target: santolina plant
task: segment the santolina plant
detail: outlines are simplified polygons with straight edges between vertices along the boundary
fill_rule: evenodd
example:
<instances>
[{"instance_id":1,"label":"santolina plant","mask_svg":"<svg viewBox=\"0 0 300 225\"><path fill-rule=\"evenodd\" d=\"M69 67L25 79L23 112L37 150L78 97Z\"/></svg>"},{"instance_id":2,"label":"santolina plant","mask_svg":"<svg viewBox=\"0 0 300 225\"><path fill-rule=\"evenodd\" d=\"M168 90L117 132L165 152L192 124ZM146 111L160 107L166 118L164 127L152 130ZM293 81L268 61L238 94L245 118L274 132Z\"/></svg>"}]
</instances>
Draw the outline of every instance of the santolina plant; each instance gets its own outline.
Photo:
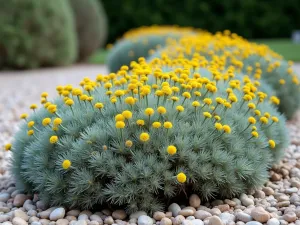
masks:
<instances>
[{"instance_id":1,"label":"santolina plant","mask_svg":"<svg viewBox=\"0 0 300 225\"><path fill-rule=\"evenodd\" d=\"M148 64L143 57L131 64L131 70L125 65L118 72L98 76L95 82L85 77L80 84L82 88L75 88L70 85L56 87L59 95L53 102L48 99L47 93L43 93L41 101L43 107L39 108L34 104L30 106L33 112L30 116L24 114L20 116L24 121L12 144L6 147L12 150L12 172L16 179L18 188L30 192L38 192L41 199L50 204L71 207L90 208L98 204L106 203L126 206L128 212L143 210L150 212L162 210L167 199L194 192L198 193L204 200L216 197L231 197L262 186L268 177L268 169L279 160L288 142L285 126L285 119L276 109L280 99L274 96L269 96L260 90L260 82L238 74L234 67L224 68L222 58L209 61L202 57L195 55L191 60L179 58L155 59Z\"/></svg>"},{"instance_id":2,"label":"santolina plant","mask_svg":"<svg viewBox=\"0 0 300 225\"><path fill-rule=\"evenodd\" d=\"M292 62L284 61L281 56L271 50L266 46L252 43L242 38L235 34L231 34L228 30L223 33L218 33L214 35L207 33L201 35L185 36L181 37L179 41L169 42L166 48L158 51L151 56L149 60L156 57L163 57L166 55L171 58L175 58L179 56L191 59L195 53L205 56L209 61L216 57L220 57L224 59L224 66L226 67L234 65L237 70L258 80L262 80L273 88L275 95L281 99L279 110L285 114L287 118L291 118L300 105L300 92L299 79L292 68Z\"/></svg>"},{"instance_id":3,"label":"santolina plant","mask_svg":"<svg viewBox=\"0 0 300 225\"><path fill-rule=\"evenodd\" d=\"M199 31L192 28L172 26L151 26L149 27L143 27L130 30L124 34L124 35L110 50L107 60L107 64L109 71L114 72L118 71L123 65L129 66L131 61L136 61L140 57L146 57L152 53L154 53L154 50L158 48L164 47L170 39L176 40L185 35L199 33L204 33L204 31Z\"/></svg>"}]
</instances>

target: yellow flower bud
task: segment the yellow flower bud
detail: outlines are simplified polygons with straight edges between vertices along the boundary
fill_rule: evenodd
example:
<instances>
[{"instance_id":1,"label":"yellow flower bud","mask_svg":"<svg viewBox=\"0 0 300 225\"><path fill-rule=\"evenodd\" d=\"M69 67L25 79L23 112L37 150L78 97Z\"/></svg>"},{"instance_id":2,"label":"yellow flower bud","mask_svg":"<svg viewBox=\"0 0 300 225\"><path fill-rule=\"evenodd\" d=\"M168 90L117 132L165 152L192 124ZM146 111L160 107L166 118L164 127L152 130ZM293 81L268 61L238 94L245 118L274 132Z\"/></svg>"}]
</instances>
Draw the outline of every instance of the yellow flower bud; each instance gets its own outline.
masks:
<instances>
[{"instance_id":1,"label":"yellow flower bud","mask_svg":"<svg viewBox=\"0 0 300 225\"><path fill-rule=\"evenodd\" d=\"M182 173L177 174L177 181L180 183L185 183L186 181L186 175L185 174L181 172Z\"/></svg>"},{"instance_id":2,"label":"yellow flower bud","mask_svg":"<svg viewBox=\"0 0 300 225\"><path fill-rule=\"evenodd\" d=\"M172 155L176 154L177 150L177 148L175 146L171 145L167 147L167 150L168 154Z\"/></svg>"}]
</instances>

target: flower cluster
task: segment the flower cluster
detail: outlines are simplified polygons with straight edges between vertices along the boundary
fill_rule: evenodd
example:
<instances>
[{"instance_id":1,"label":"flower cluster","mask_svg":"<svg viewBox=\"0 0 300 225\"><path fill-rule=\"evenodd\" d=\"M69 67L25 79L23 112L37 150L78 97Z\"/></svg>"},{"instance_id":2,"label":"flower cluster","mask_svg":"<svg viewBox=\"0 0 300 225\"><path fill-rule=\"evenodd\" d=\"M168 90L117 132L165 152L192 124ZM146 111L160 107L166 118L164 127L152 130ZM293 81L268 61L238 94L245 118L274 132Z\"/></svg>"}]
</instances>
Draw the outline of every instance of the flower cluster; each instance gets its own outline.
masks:
<instances>
[{"instance_id":1,"label":"flower cluster","mask_svg":"<svg viewBox=\"0 0 300 225\"><path fill-rule=\"evenodd\" d=\"M217 63L225 69L231 66L235 66L236 72L245 74L262 83L261 89L270 92L279 97L280 101L277 99L270 99L279 106L279 110L284 113L289 119L300 106L300 82L298 77L293 70L291 61L286 61L279 55L264 45L249 42L236 34L229 31L224 31L223 33L219 32L214 35L209 33L205 33L190 35L184 35L179 40L166 43L167 47L161 50L158 49L152 56L151 59L158 57L162 59L172 58L176 58L179 56L182 60L185 58L191 59L198 58L205 58L208 60L217 60ZM196 60L191 63L197 65ZM232 73L228 73L227 76L230 77ZM235 83L231 83L234 87ZM204 65L207 62L203 61ZM217 78L218 80L218 74L216 73Z\"/></svg>"},{"instance_id":2,"label":"flower cluster","mask_svg":"<svg viewBox=\"0 0 300 225\"><path fill-rule=\"evenodd\" d=\"M261 81L241 72L237 65L225 67L226 58L220 57L206 58L195 53L192 58L170 57L165 54L163 58L155 58L149 62L142 58L132 62L129 66L122 66L118 72L105 75L99 74L95 81L85 77L80 83L80 88L69 85L57 87L58 97L53 101L47 100L47 94L43 93L41 97L42 108L32 107L33 114L20 116L25 121L11 146L6 146L13 151L12 171L16 178L18 187L30 191L38 191L41 199L53 205L88 208L100 203L107 202L118 205L126 205L128 211L144 210L149 211L156 211L163 208L165 199L169 199L192 190L196 191L204 200L216 196L231 197L262 185L268 177L268 168L279 160L288 142L285 130L285 119L277 110L278 98L262 88Z\"/></svg>"},{"instance_id":3,"label":"flower cluster","mask_svg":"<svg viewBox=\"0 0 300 225\"><path fill-rule=\"evenodd\" d=\"M116 72L124 65L130 66L129 65L131 61L136 60L140 57L146 57L155 52L155 49L159 49L164 47L167 43L171 43L175 40L179 39L185 35L190 35L206 33L205 31L185 27L171 26L152 26L148 27L137 28L129 31L124 34L124 35L114 46L110 46L110 50L107 61L108 70L112 72Z\"/></svg>"}]
</instances>

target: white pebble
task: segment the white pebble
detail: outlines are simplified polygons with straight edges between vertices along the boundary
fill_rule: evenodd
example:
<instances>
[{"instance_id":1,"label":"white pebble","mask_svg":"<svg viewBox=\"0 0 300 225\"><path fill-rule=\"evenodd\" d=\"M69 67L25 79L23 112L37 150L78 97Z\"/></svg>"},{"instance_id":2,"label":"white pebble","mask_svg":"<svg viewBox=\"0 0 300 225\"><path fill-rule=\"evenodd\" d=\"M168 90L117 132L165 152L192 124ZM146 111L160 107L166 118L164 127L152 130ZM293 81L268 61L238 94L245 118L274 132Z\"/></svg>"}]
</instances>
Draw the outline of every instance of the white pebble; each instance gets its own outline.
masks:
<instances>
[{"instance_id":1,"label":"white pebble","mask_svg":"<svg viewBox=\"0 0 300 225\"><path fill-rule=\"evenodd\" d=\"M50 217L49 217L51 221L56 221L56 220L64 218L65 214L65 209L61 207L59 208L57 208L51 212Z\"/></svg>"},{"instance_id":2,"label":"white pebble","mask_svg":"<svg viewBox=\"0 0 300 225\"><path fill-rule=\"evenodd\" d=\"M152 217L151 219L150 217L145 215L141 215L138 219L138 225L152 225L153 223Z\"/></svg>"}]
</instances>

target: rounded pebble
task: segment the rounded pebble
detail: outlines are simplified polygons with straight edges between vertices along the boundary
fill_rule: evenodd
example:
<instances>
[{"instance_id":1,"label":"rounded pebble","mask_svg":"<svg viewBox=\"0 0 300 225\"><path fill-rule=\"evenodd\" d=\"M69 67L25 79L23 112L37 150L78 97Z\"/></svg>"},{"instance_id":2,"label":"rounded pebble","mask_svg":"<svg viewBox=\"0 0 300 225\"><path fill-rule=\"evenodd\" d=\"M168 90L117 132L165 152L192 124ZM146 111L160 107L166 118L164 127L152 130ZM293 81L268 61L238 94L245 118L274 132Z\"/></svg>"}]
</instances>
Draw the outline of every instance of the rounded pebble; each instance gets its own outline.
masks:
<instances>
[{"instance_id":1,"label":"rounded pebble","mask_svg":"<svg viewBox=\"0 0 300 225\"><path fill-rule=\"evenodd\" d=\"M152 225L153 223L152 217L151 219L150 217L145 215L141 215L138 219L138 225Z\"/></svg>"},{"instance_id":2,"label":"rounded pebble","mask_svg":"<svg viewBox=\"0 0 300 225\"><path fill-rule=\"evenodd\" d=\"M60 208L56 208L56 209L52 211L49 217L51 221L56 221L56 220L64 218L65 214L65 209L61 207Z\"/></svg>"}]
</instances>

